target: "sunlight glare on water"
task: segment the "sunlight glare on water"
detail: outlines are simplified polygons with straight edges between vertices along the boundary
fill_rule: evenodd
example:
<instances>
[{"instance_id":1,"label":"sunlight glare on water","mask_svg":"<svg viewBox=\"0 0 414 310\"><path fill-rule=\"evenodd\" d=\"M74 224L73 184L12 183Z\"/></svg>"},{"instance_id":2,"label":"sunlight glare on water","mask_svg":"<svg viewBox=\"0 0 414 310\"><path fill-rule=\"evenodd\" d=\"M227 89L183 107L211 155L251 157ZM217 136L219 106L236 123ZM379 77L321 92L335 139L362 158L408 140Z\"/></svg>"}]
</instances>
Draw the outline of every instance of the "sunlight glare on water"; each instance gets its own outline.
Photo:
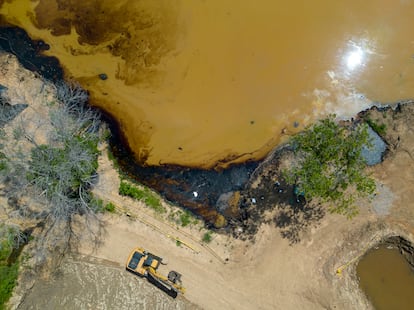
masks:
<instances>
[{"instance_id":1,"label":"sunlight glare on water","mask_svg":"<svg viewBox=\"0 0 414 310\"><path fill-rule=\"evenodd\" d=\"M45 40L52 47L46 54L57 56L62 63L68 76L80 82L91 93L91 102L111 114L120 124L130 146L141 163L155 165L168 163L192 166L205 167L262 158L279 143L316 119L333 112L342 117L351 117L374 102L388 103L414 97L414 36L414 1L365 0L334 1L330 0L300 1L265 0L257 1L221 0L196 1L178 0L137 1L129 0L110 1L28 0L0 1L3 19L28 31L33 38ZM103 81L98 78L104 72L109 79Z\"/></svg>"},{"instance_id":2,"label":"sunlight glare on water","mask_svg":"<svg viewBox=\"0 0 414 310\"><path fill-rule=\"evenodd\" d=\"M350 70L352 70L358 67L362 64L365 53L359 46L356 46L354 50L350 52L345 56L346 60L347 68Z\"/></svg>"}]
</instances>

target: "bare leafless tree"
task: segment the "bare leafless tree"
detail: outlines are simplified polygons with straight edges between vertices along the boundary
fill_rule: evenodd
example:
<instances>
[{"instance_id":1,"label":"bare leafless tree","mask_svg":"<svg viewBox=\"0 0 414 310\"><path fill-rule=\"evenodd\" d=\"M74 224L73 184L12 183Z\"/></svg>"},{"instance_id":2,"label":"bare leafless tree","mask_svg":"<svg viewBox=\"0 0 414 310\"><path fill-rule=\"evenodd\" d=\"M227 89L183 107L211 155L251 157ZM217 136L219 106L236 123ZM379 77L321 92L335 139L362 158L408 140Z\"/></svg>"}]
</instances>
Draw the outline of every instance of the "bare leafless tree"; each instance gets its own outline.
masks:
<instances>
[{"instance_id":1,"label":"bare leafless tree","mask_svg":"<svg viewBox=\"0 0 414 310\"><path fill-rule=\"evenodd\" d=\"M18 248L27 241L27 235L24 233L19 225L12 223L1 223L0 226L0 251L3 250L2 247L7 247L9 250Z\"/></svg>"},{"instance_id":2,"label":"bare leafless tree","mask_svg":"<svg viewBox=\"0 0 414 310\"><path fill-rule=\"evenodd\" d=\"M60 81L55 84L54 87L56 91L56 96L59 101L70 110L72 108L77 111L80 106L85 108L85 104L88 100L88 95L87 91L82 88L78 83L74 82L68 82Z\"/></svg>"},{"instance_id":3,"label":"bare leafless tree","mask_svg":"<svg viewBox=\"0 0 414 310\"><path fill-rule=\"evenodd\" d=\"M88 95L79 85L60 82L55 87L59 103L50 107L48 116L36 120L36 124L30 124L25 120L14 119L7 133L0 134L0 175L6 186L6 193L11 198L20 199L25 196L30 196L37 204L37 208L26 209L22 203L15 211L14 216L28 217L35 218L42 222L45 228L43 237L40 241L39 257L41 261L46 257L45 249L59 247L63 254L76 234L73 225L75 216L83 216L83 224L89 224L93 221L97 221L96 213L99 209L99 204L93 197L90 190L96 178L98 150L97 145L101 137L101 123L99 113L87 105ZM6 128L5 124L9 124L12 118L4 113L0 113L0 127ZM42 129L42 136L47 137L47 141L37 138L38 131ZM93 225L84 226L96 236Z\"/></svg>"}]
</instances>

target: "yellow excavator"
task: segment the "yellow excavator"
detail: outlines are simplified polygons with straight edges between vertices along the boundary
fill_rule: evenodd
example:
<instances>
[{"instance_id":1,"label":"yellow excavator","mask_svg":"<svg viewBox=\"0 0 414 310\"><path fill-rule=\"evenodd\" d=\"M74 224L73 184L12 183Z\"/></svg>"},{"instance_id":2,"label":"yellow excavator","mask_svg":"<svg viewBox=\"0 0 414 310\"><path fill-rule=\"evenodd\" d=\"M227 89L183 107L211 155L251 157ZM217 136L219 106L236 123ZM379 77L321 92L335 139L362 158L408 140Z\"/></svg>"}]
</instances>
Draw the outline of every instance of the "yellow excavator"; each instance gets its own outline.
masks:
<instances>
[{"instance_id":1,"label":"yellow excavator","mask_svg":"<svg viewBox=\"0 0 414 310\"><path fill-rule=\"evenodd\" d=\"M163 291L167 293L170 297L176 298L179 293L184 293L185 289L182 287L181 274L175 271L170 271L166 277L158 273L157 270L161 263L163 265L163 259L158 256L148 252L143 249L138 247L133 250L129 256L126 265L126 270L132 273L141 277L147 278L148 281Z\"/></svg>"}]
</instances>

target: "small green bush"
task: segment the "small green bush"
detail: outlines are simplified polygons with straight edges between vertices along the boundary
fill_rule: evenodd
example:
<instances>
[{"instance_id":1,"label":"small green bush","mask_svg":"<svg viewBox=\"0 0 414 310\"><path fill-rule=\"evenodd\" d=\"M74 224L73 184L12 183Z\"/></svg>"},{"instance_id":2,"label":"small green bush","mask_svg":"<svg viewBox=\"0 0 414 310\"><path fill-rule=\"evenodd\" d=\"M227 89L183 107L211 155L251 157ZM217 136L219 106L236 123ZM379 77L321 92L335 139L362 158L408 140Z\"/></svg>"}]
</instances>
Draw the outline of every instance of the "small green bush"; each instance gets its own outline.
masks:
<instances>
[{"instance_id":1,"label":"small green bush","mask_svg":"<svg viewBox=\"0 0 414 310\"><path fill-rule=\"evenodd\" d=\"M111 213L114 213L115 211L115 205L112 203L110 202L106 204L104 208L106 212L107 211Z\"/></svg>"},{"instance_id":2,"label":"small green bush","mask_svg":"<svg viewBox=\"0 0 414 310\"><path fill-rule=\"evenodd\" d=\"M143 202L149 207L158 213L165 213L166 209L162 205L159 197L158 197L152 192L147 188L139 188L130 184L126 182L122 181L119 188L119 194L123 196L127 196Z\"/></svg>"},{"instance_id":3,"label":"small green bush","mask_svg":"<svg viewBox=\"0 0 414 310\"><path fill-rule=\"evenodd\" d=\"M385 135L386 131L386 125L384 124L380 124L371 119L367 118L366 121L369 126L378 134L382 136Z\"/></svg>"},{"instance_id":4,"label":"small green bush","mask_svg":"<svg viewBox=\"0 0 414 310\"><path fill-rule=\"evenodd\" d=\"M190 212L186 211L180 214L180 218L181 226L184 227L188 226L192 221L191 220L191 216Z\"/></svg>"},{"instance_id":5,"label":"small green bush","mask_svg":"<svg viewBox=\"0 0 414 310\"><path fill-rule=\"evenodd\" d=\"M0 153L0 171L2 170L6 170L7 166L7 158L5 154L1 152Z\"/></svg>"},{"instance_id":6,"label":"small green bush","mask_svg":"<svg viewBox=\"0 0 414 310\"><path fill-rule=\"evenodd\" d=\"M121 182L120 185L119 190L119 194L123 196L127 196L138 200L142 200L144 197L144 191L126 182Z\"/></svg>"},{"instance_id":7,"label":"small green bush","mask_svg":"<svg viewBox=\"0 0 414 310\"><path fill-rule=\"evenodd\" d=\"M202 240L205 243L210 243L212 240L212 235L210 231L207 232L203 235Z\"/></svg>"}]
</instances>

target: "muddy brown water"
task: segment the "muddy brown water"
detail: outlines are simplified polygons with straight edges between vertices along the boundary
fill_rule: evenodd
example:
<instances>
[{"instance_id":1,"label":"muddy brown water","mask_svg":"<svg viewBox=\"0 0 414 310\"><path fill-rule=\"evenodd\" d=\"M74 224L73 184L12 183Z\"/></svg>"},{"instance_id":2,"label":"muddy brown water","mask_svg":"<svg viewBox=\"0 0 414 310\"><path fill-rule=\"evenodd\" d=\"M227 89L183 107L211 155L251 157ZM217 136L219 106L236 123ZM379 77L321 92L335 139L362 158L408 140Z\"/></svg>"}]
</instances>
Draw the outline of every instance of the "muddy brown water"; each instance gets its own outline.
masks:
<instances>
[{"instance_id":1,"label":"muddy brown water","mask_svg":"<svg viewBox=\"0 0 414 310\"><path fill-rule=\"evenodd\" d=\"M405 309L413 309L414 277L414 271L405 259L399 252L398 248L382 245L376 249L371 250L367 255L362 258L357 267L357 274L360 279L360 286L371 302L375 309L379 310L384 309L402 310Z\"/></svg>"},{"instance_id":2,"label":"muddy brown water","mask_svg":"<svg viewBox=\"0 0 414 310\"><path fill-rule=\"evenodd\" d=\"M56 56L64 66L67 77L73 77L91 92L92 102L114 116L119 122L130 146L141 163L156 165L163 163L205 168L229 163L261 158L285 137L281 132L290 134L302 128L314 119L331 112L349 116L374 101L389 102L414 97L414 42L412 34L414 23L414 3L410 0L290 1L272 0L250 1L228 0L192 1L180 0L139 1L129 0L76 1L62 0L12 0L0 1L2 21L25 28L33 39L43 39L50 47L44 54ZM99 78L101 73L107 74L106 81Z\"/></svg>"}]
</instances>

